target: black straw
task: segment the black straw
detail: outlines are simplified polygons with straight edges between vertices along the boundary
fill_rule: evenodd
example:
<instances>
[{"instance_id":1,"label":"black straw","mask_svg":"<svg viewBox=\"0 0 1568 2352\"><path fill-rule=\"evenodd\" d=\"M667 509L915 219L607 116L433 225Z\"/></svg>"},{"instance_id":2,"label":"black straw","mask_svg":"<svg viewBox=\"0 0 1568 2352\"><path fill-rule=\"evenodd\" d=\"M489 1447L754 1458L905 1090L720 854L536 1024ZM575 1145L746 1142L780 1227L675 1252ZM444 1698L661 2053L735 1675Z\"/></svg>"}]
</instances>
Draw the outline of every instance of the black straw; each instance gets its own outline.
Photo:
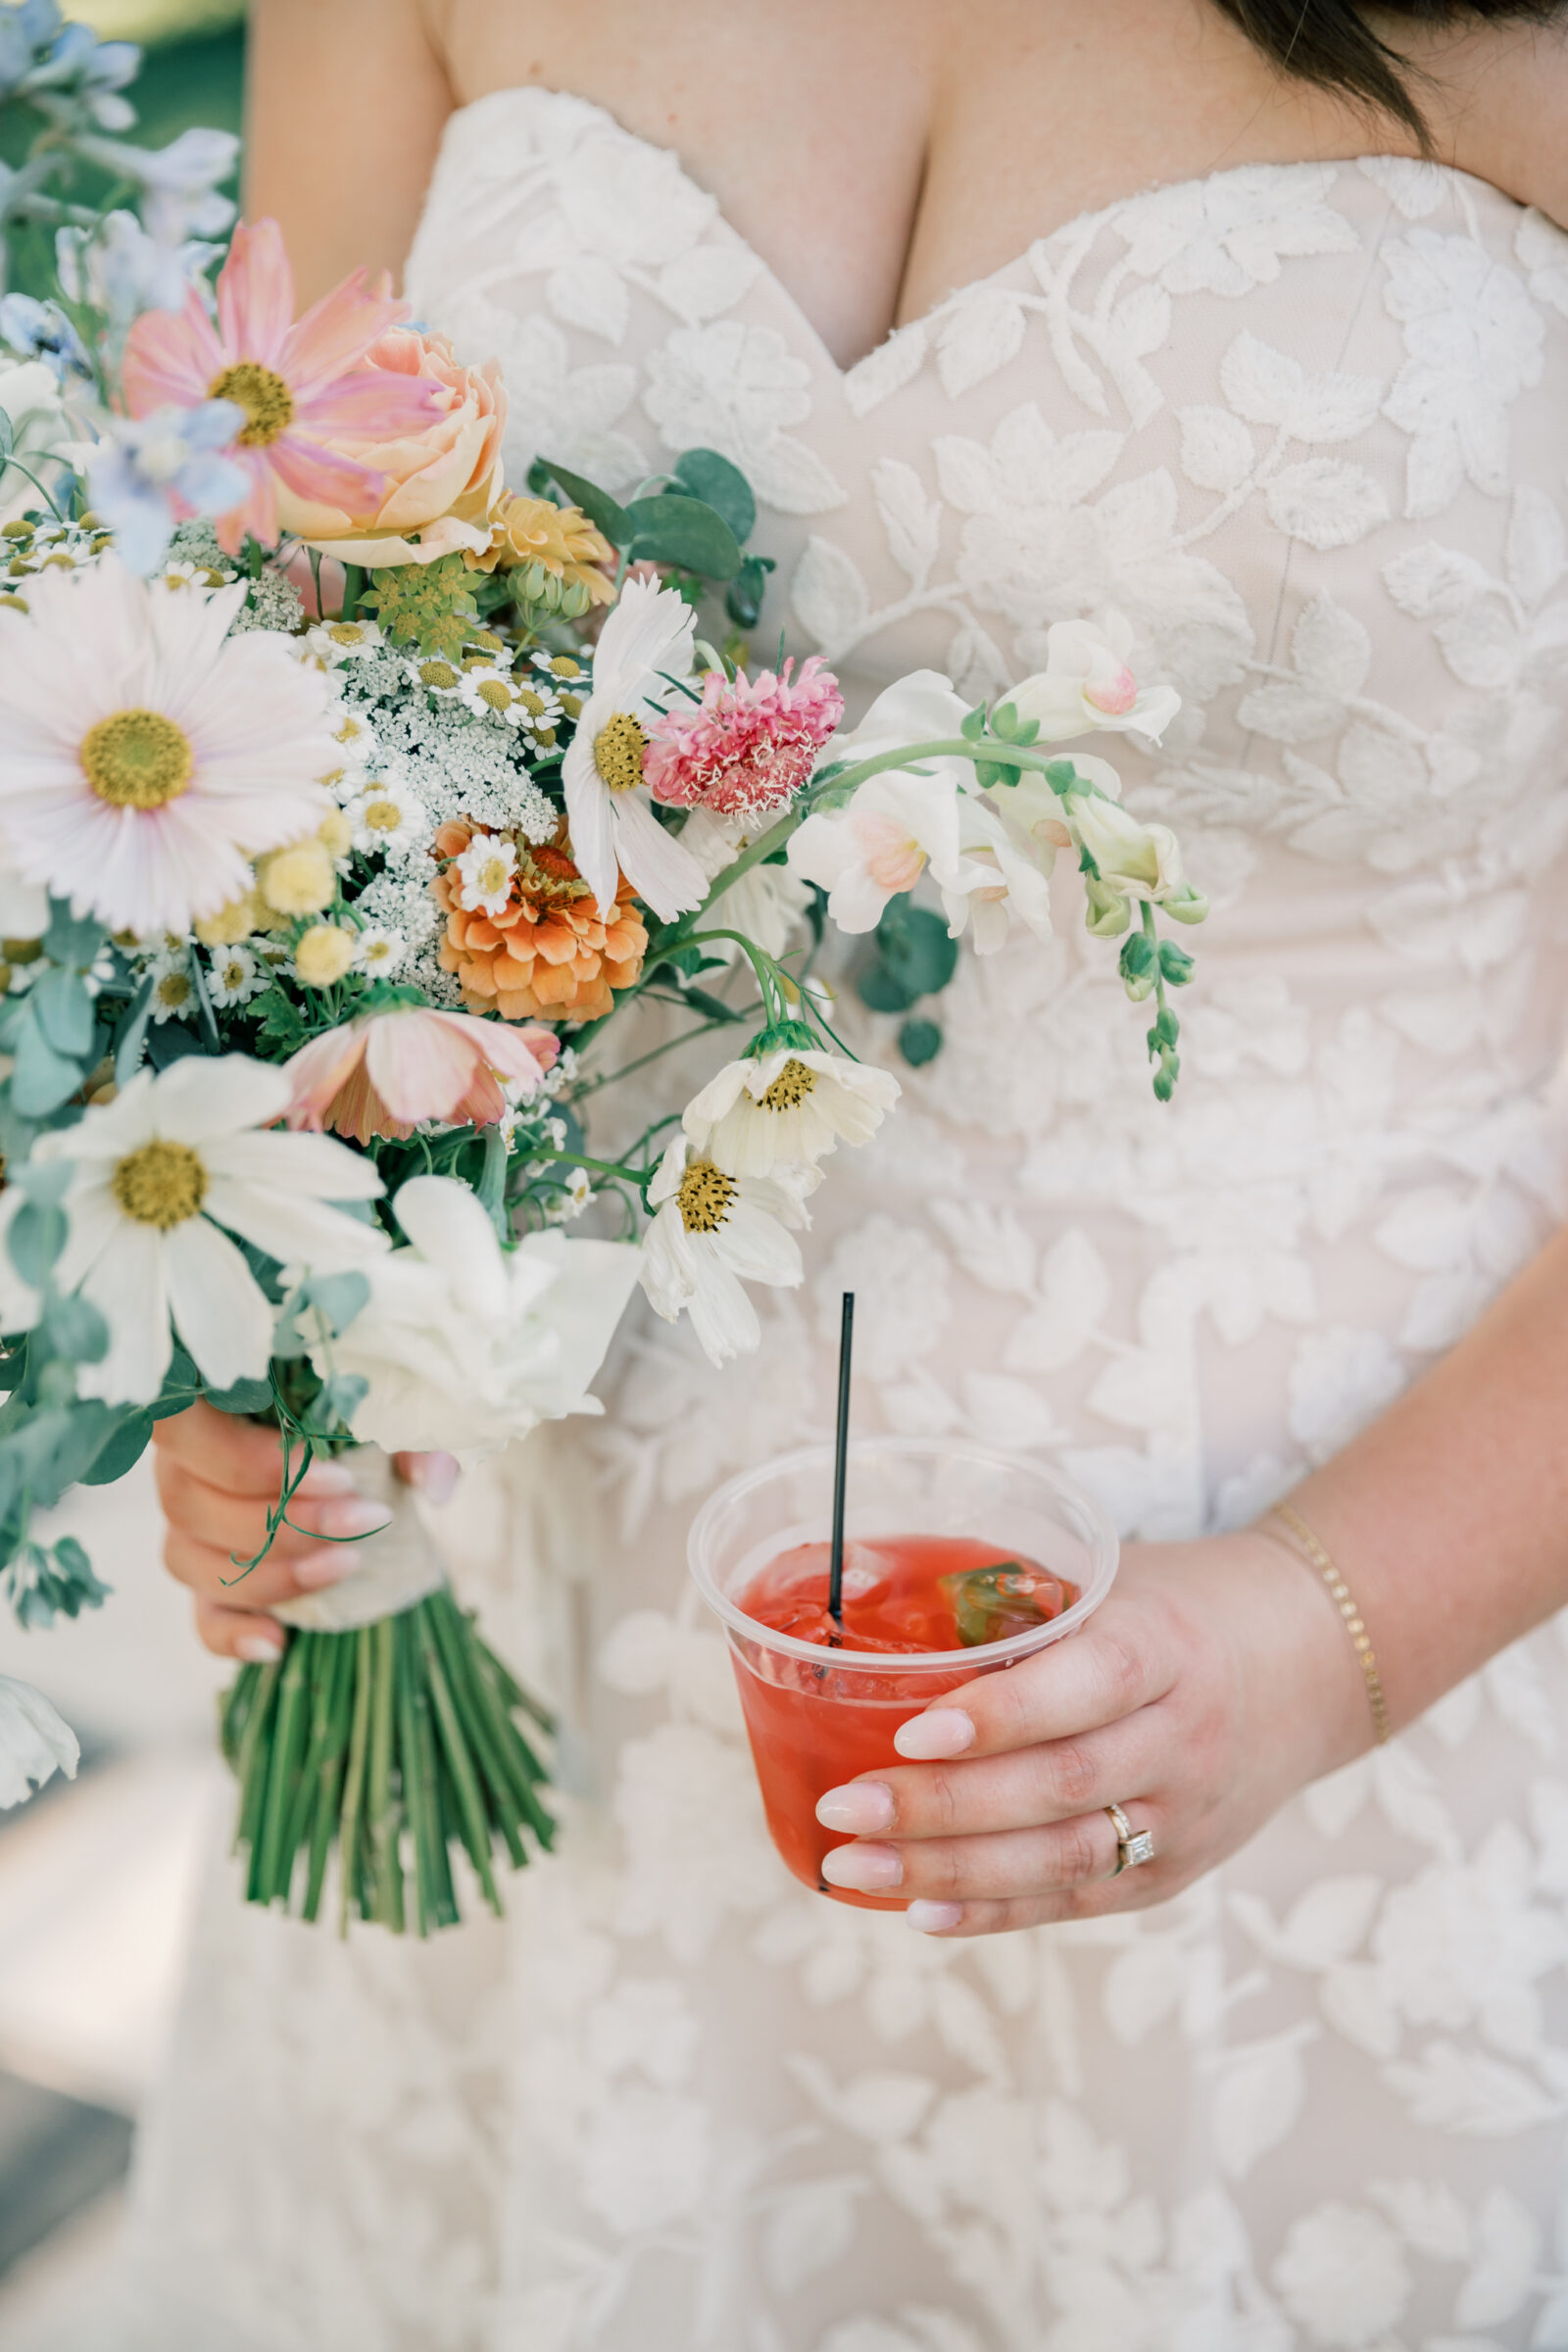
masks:
<instances>
[{"instance_id":1,"label":"black straw","mask_svg":"<svg viewBox=\"0 0 1568 2352\"><path fill-rule=\"evenodd\" d=\"M836 1645L843 1645L842 1594L848 1450L855 1295L847 1291L843 1296L839 1370L832 1529L828 1611L837 1630Z\"/></svg>"}]
</instances>

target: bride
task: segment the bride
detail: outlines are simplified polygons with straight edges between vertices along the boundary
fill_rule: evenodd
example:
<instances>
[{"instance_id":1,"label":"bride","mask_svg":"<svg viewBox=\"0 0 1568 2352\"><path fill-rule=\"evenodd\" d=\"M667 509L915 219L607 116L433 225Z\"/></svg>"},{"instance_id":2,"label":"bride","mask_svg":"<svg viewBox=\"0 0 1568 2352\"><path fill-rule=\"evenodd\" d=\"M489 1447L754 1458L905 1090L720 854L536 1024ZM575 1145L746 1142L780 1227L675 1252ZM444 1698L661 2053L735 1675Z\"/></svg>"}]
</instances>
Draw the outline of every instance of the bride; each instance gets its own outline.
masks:
<instances>
[{"instance_id":1,"label":"bride","mask_svg":"<svg viewBox=\"0 0 1568 2352\"><path fill-rule=\"evenodd\" d=\"M1176 1105L1155 1106L1119 990L1064 919L1054 948L964 961L898 1119L825 1189L804 1292L778 1299L762 1356L716 1377L677 1333L632 1327L593 1439L538 1440L443 1509L458 1578L564 1710L569 1818L560 1857L514 1886L512 1919L416 1944L305 1930L210 1889L176 2058L141 2156L135 2288L118 2341L199 2352L1265 2352L1568 2345L1568 1587L1567 1147L1554 1081L1568 1008L1568 50L1553 8L1354 7L1349 0L727 0L493 6L474 0L260 0L254 11L250 212L279 217L311 296L362 261L402 269L416 314L507 371L514 474L539 450L620 490L701 442L746 467L777 568L758 646L821 647L857 702L922 663L978 698L1040 665L1052 621L1113 607L1134 626L1138 674L1184 697L1166 743L1123 761L1134 806L1172 818L1212 906ZM1117 1593L1081 1640L938 1705L903 1738L906 1762L824 1799L838 1885L903 1893L908 1919L830 1904L793 1886L766 1843L722 1651L685 1589L683 1531L700 1497L735 1467L823 1431L839 1292L859 1297L862 1424L1047 1449L1112 1506L1129 1541ZM214 1649L267 1655L276 1627L222 1600L227 1552L256 1544L270 1441L204 1411L160 1428L170 1557ZM263 1603L321 1578L345 1556L306 1543L272 1554ZM314 1525L341 1535L357 1507L324 1471ZM881 1062L893 1025L847 1012Z\"/></svg>"}]
</instances>

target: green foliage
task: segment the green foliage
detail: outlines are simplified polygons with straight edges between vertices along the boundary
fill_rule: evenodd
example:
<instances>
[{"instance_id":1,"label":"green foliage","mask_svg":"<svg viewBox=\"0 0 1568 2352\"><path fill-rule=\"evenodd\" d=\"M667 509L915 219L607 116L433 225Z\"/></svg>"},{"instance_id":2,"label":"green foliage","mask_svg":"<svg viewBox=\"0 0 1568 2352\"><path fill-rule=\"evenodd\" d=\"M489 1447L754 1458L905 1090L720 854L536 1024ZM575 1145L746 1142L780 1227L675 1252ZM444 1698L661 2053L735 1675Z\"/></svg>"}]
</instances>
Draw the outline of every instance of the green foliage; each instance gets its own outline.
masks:
<instances>
[{"instance_id":1,"label":"green foliage","mask_svg":"<svg viewBox=\"0 0 1568 2352\"><path fill-rule=\"evenodd\" d=\"M720 514L694 496L666 493L636 500L625 512L634 533L627 551L631 560L666 564L711 580L733 579L742 567L742 552L733 532Z\"/></svg>"},{"instance_id":2,"label":"green foliage","mask_svg":"<svg viewBox=\"0 0 1568 2352\"><path fill-rule=\"evenodd\" d=\"M943 1032L938 1024L926 1018L914 1018L906 1021L901 1027L898 1040L900 1051L905 1060L913 1067L922 1067L934 1059L941 1049L944 1041Z\"/></svg>"},{"instance_id":3,"label":"green foliage","mask_svg":"<svg viewBox=\"0 0 1568 2352\"><path fill-rule=\"evenodd\" d=\"M371 572L371 585L360 596L362 610L370 611L391 641L460 665L466 645L480 619L473 593L473 576L458 552L424 565L411 564Z\"/></svg>"},{"instance_id":4,"label":"green foliage","mask_svg":"<svg viewBox=\"0 0 1568 2352\"><path fill-rule=\"evenodd\" d=\"M715 451L698 447L684 452L677 460L673 470L675 481L694 497L702 501L721 517L738 544L744 545L756 524L757 513L756 498L744 473Z\"/></svg>"},{"instance_id":5,"label":"green foliage","mask_svg":"<svg viewBox=\"0 0 1568 2352\"><path fill-rule=\"evenodd\" d=\"M609 494L584 477L543 457L535 461L528 477L529 487L537 496L547 496L552 479L614 547L624 550L629 545L636 531L625 510Z\"/></svg>"}]
</instances>

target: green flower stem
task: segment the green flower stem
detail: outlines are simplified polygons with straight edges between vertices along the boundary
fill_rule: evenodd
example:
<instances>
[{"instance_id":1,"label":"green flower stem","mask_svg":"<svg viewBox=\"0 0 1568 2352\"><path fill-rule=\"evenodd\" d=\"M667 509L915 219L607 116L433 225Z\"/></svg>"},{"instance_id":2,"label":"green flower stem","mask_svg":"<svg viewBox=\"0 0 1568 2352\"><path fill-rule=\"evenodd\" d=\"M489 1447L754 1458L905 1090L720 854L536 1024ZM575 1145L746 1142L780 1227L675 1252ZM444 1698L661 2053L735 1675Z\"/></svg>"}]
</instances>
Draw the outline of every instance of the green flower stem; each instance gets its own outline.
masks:
<instances>
[{"instance_id":1,"label":"green flower stem","mask_svg":"<svg viewBox=\"0 0 1568 2352\"><path fill-rule=\"evenodd\" d=\"M784 1017L780 968L775 960L738 931L722 927L687 933L681 944L695 946L726 939L738 945L751 962L762 1000L767 1024L771 1025Z\"/></svg>"},{"instance_id":2,"label":"green flower stem","mask_svg":"<svg viewBox=\"0 0 1568 2352\"><path fill-rule=\"evenodd\" d=\"M340 618L345 623L353 622L357 617L360 599L365 589L367 574L365 567L351 564L344 565L344 587Z\"/></svg>"},{"instance_id":3,"label":"green flower stem","mask_svg":"<svg viewBox=\"0 0 1568 2352\"><path fill-rule=\"evenodd\" d=\"M359 1895L364 1877L360 1849L361 1824L365 1806L365 1778L368 1755L372 1654L372 1629L365 1626L344 1641L352 1641L354 1655L354 1705L340 1833L340 1864L341 1878L340 1934L347 1935L350 1902Z\"/></svg>"}]
</instances>

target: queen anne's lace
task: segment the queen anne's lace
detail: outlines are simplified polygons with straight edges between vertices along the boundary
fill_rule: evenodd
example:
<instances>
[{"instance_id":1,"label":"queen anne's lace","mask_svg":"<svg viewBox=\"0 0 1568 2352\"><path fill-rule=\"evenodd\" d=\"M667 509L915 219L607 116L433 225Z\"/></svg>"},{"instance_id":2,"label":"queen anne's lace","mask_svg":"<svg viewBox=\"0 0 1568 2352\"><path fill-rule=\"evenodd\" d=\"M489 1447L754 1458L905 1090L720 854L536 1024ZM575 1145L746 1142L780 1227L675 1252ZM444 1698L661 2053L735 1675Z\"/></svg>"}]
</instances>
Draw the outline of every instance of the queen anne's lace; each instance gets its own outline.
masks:
<instances>
[{"instance_id":1,"label":"queen anne's lace","mask_svg":"<svg viewBox=\"0 0 1568 2352\"><path fill-rule=\"evenodd\" d=\"M1561 415L1568 382L1568 237L1465 176L1396 161L1235 170L1073 221L841 374L785 292L674 164L577 100L529 89L466 109L449 134L409 277L415 308L507 371L514 478L538 450L623 489L701 440L748 468L783 591L758 641L820 645L862 706L886 679L931 664L975 696L1046 666L1050 624L1114 603L1133 622L1136 676L1185 699L1158 754L1117 754L1137 811L1172 822L1212 906L1176 1105L1155 1108L1119 988L1071 934L972 959L938 1008L948 1042L879 1136L822 1189L806 1292L770 1298L763 1354L713 1375L684 1333L643 1327L593 1452L622 1519L598 1538L565 1496L583 1458L552 1432L454 1509L455 1552L522 1668L555 1673L583 1801L560 1867L529 1873L518 1919L418 1951L361 1936L346 1949L217 1895L181 2056L149 2162L151 2307L201 2314L190 2339L261 2347L646 2352L1262 2352L1567 2343L1568 1665L1557 1627L1506 1652L1404 1738L1306 1793L1251 1850L1165 1910L984 1942L939 1943L794 1888L766 1843L722 1648L684 1588L683 1529L699 1496L738 1465L823 1431L840 1289L858 1290L862 1421L1053 1448L1141 1535L1180 1537L1246 1519L1338 1446L1469 1323L1564 1211L1563 1155L1548 1104L1568 975L1561 906L1568 602Z\"/></svg>"}]
</instances>

